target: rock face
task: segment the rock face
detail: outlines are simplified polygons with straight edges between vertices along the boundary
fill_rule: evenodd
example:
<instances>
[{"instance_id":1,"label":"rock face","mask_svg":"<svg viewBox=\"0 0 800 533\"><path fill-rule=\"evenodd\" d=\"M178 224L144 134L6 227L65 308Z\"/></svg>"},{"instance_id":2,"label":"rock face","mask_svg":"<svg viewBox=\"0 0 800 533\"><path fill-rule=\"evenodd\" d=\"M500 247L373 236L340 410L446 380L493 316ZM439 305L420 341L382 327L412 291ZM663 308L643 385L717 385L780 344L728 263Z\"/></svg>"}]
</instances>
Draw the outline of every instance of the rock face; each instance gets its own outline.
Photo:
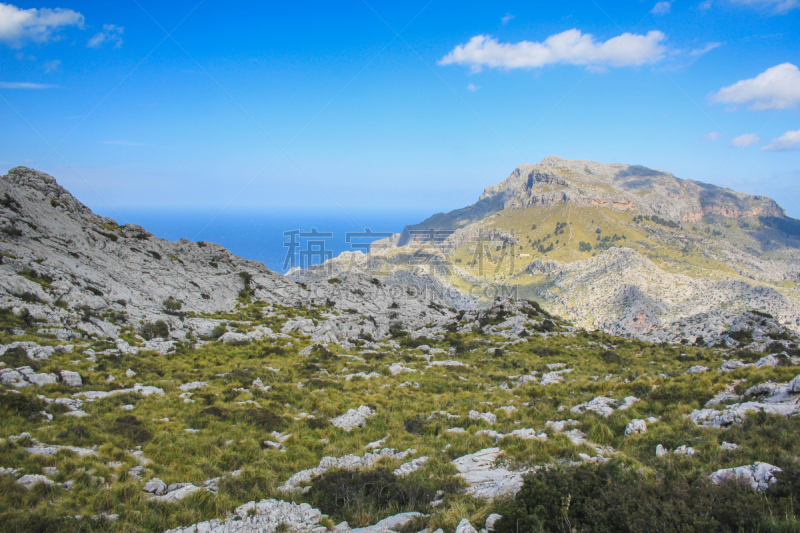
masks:
<instances>
[{"instance_id":1,"label":"rock face","mask_svg":"<svg viewBox=\"0 0 800 533\"><path fill-rule=\"evenodd\" d=\"M615 335L629 336L652 342L680 342L683 338L693 342L701 337L707 343L734 343L728 332L751 331L755 340L765 339L787 327L793 330L800 330L800 303L776 289L739 281L725 281L697 278L666 272L640 253L629 248L615 247L587 259L570 263L536 260L527 265L532 274L547 276L550 281L538 294L552 304L555 311L586 327L594 327ZM764 309L766 313L783 318L782 322L749 312L750 309Z\"/></svg>"},{"instance_id":2,"label":"rock face","mask_svg":"<svg viewBox=\"0 0 800 533\"><path fill-rule=\"evenodd\" d=\"M225 520L214 520L203 522L184 528L178 528L167 531L166 533L257 533L274 533L282 523L289 526L290 530L305 533L326 529L320 527L319 521L323 514L306 503L300 504L290 503L271 499L258 502L250 502L239 507L234 512L234 516Z\"/></svg>"},{"instance_id":3,"label":"rock face","mask_svg":"<svg viewBox=\"0 0 800 533\"><path fill-rule=\"evenodd\" d=\"M737 480L750 485L753 490L761 491L765 490L778 481L774 476L774 472L783 472L780 468L774 466L767 463L756 462L752 465L719 470L710 475L711 479L716 485L726 480Z\"/></svg>"},{"instance_id":4,"label":"rock face","mask_svg":"<svg viewBox=\"0 0 800 533\"><path fill-rule=\"evenodd\" d=\"M478 498L492 499L500 497L513 497L522 488L524 472L511 471L494 463L503 454L499 448L488 448L456 459L451 462L459 472L458 476L465 480L469 485L467 492Z\"/></svg>"},{"instance_id":5,"label":"rock face","mask_svg":"<svg viewBox=\"0 0 800 533\"><path fill-rule=\"evenodd\" d=\"M49 175L23 167L15 167L0 180L0 242L0 307L12 308L22 319L48 326L40 328L60 338L93 337L116 339L119 353L135 353L143 349L166 353L175 349L175 341L189 341L189 333L201 339L210 337L221 324L218 320L184 317L184 309L199 314L234 309L240 295L247 293L259 301L291 307L302 305L329 305L322 320L301 319L287 321L280 333L260 325L245 333L228 331L218 335L221 342L241 343L298 331L321 343L346 342L367 335L377 340L386 338L393 323L398 321L413 328L443 323L455 315L434 292L412 293L403 279L383 284L372 276L345 274L330 284L327 276L298 283L269 270L264 264L239 258L219 245L210 242L170 241L158 238L136 224L119 225L115 220L94 214ZM134 347L118 336L124 325L133 325L147 340ZM25 347L31 359L48 358L53 347ZM167 329L144 328L163 320Z\"/></svg>"},{"instance_id":6,"label":"rock face","mask_svg":"<svg viewBox=\"0 0 800 533\"><path fill-rule=\"evenodd\" d=\"M636 165L606 164L582 160L569 160L550 155L537 164L524 164L517 167L505 181L486 188L476 204L445 214L437 214L416 225L406 226L398 242L399 247L412 241L412 230L423 230L433 227L440 229L456 229L508 208L519 209L530 207L543 207L566 202L585 207L602 207L619 211L633 211L645 215L655 215L671 220L694 222L711 213L736 219L758 216L784 217L784 210L770 198L745 194L694 181L680 179L669 173Z\"/></svg>"},{"instance_id":7,"label":"rock face","mask_svg":"<svg viewBox=\"0 0 800 533\"><path fill-rule=\"evenodd\" d=\"M367 419L375 414L368 406L361 406L357 409L350 409L345 414L330 420L333 425L349 431L353 429L363 427Z\"/></svg>"},{"instance_id":8,"label":"rock face","mask_svg":"<svg viewBox=\"0 0 800 533\"><path fill-rule=\"evenodd\" d=\"M309 482L315 477L321 475L329 469L338 468L346 470L350 470L360 468L370 468L378 459L385 458L404 459L409 455L415 453L415 450L407 450L403 452L397 452L393 449L385 448L373 453L367 453L362 456L349 455L342 457L324 457L316 467L298 472L289 478L278 490L285 492L290 492L302 490L302 485Z\"/></svg>"},{"instance_id":9,"label":"rock face","mask_svg":"<svg viewBox=\"0 0 800 533\"><path fill-rule=\"evenodd\" d=\"M766 383L752 387L745 392L745 396L749 401L739 402L724 406L720 409L706 408L694 411L687 416L698 425L709 427L726 427L743 421L748 412L763 411L767 413L788 416L800 413L800 374L787 384ZM740 399L734 394L730 399ZM714 407L720 403L712 403Z\"/></svg>"}]
</instances>

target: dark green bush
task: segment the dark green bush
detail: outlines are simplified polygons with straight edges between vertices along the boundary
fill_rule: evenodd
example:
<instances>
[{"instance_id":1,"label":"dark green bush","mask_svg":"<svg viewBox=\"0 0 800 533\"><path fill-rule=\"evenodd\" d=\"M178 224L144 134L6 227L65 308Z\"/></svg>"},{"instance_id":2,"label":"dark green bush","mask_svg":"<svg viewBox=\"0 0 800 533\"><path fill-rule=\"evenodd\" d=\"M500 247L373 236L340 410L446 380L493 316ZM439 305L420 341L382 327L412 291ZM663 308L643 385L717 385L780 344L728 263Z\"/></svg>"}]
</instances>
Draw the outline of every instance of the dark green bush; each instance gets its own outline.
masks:
<instances>
[{"instance_id":1,"label":"dark green bush","mask_svg":"<svg viewBox=\"0 0 800 533\"><path fill-rule=\"evenodd\" d=\"M351 526L367 525L357 523L372 514L387 515L410 511L425 511L429 502L435 498L435 489L408 477L398 477L388 468L381 467L368 470L345 470L329 471L314 479L308 494L315 507L334 518L334 521L347 520Z\"/></svg>"},{"instance_id":2,"label":"dark green bush","mask_svg":"<svg viewBox=\"0 0 800 533\"><path fill-rule=\"evenodd\" d=\"M543 469L526 477L523 487L512 503L507 504L501 512L504 518L496 525L496 533L512 533L576 531L612 533L662 532L666 533L755 531L770 512L770 504L776 510L782 506L777 504L777 494L765 499L748 486L733 482L714 485L702 474L682 478L673 472L662 473L654 479L647 479L616 462L603 464L588 463L572 468L567 467Z\"/></svg>"},{"instance_id":3,"label":"dark green bush","mask_svg":"<svg viewBox=\"0 0 800 533\"><path fill-rule=\"evenodd\" d=\"M142 423L132 415L124 415L117 418L112 426L115 433L136 444L142 444L148 441L152 438L152 434L147 429L143 427Z\"/></svg>"},{"instance_id":4,"label":"dark green bush","mask_svg":"<svg viewBox=\"0 0 800 533\"><path fill-rule=\"evenodd\" d=\"M176 311L182 309L182 303L176 300L171 296L163 301L163 305L166 310L171 311Z\"/></svg>"},{"instance_id":5,"label":"dark green bush","mask_svg":"<svg viewBox=\"0 0 800 533\"><path fill-rule=\"evenodd\" d=\"M31 420L39 416L41 411L45 410L46 404L40 400L36 398L29 397L23 394L7 393L3 393L0 397L0 408L4 409L16 416L24 417Z\"/></svg>"},{"instance_id":6,"label":"dark green bush","mask_svg":"<svg viewBox=\"0 0 800 533\"><path fill-rule=\"evenodd\" d=\"M169 326L162 320L158 320L154 323L146 323L142 326L141 333L142 337L148 340L155 338L167 338L169 334Z\"/></svg>"},{"instance_id":7,"label":"dark green bush","mask_svg":"<svg viewBox=\"0 0 800 533\"><path fill-rule=\"evenodd\" d=\"M412 418L404 420L404 427L407 432L417 435L421 434L422 432L429 423L430 422L420 415L418 415Z\"/></svg>"}]
</instances>

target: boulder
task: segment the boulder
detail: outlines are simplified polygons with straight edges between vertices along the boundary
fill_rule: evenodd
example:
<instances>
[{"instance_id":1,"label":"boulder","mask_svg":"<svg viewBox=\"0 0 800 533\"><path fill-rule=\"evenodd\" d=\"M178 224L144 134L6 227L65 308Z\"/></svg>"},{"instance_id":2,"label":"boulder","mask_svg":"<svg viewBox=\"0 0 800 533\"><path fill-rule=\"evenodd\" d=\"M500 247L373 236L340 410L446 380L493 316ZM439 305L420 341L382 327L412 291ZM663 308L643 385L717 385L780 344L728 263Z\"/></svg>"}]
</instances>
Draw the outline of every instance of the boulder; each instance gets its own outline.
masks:
<instances>
[{"instance_id":1,"label":"boulder","mask_svg":"<svg viewBox=\"0 0 800 533\"><path fill-rule=\"evenodd\" d=\"M455 533L478 533L476 529L472 525L469 520L465 518L460 521L455 530Z\"/></svg>"},{"instance_id":2,"label":"boulder","mask_svg":"<svg viewBox=\"0 0 800 533\"><path fill-rule=\"evenodd\" d=\"M501 519L502 519L502 515L496 513L492 513L486 518L484 529L489 533L494 533L496 523Z\"/></svg>"},{"instance_id":3,"label":"boulder","mask_svg":"<svg viewBox=\"0 0 800 533\"><path fill-rule=\"evenodd\" d=\"M28 474L30 475L25 475L16 480L16 483L24 486L25 488L30 489L36 484L53 485L54 482L43 475L36 474L32 475Z\"/></svg>"},{"instance_id":4,"label":"boulder","mask_svg":"<svg viewBox=\"0 0 800 533\"><path fill-rule=\"evenodd\" d=\"M143 492L151 493L157 495L164 495L167 491L167 485L162 481L158 478L153 478L144 485Z\"/></svg>"},{"instance_id":5,"label":"boulder","mask_svg":"<svg viewBox=\"0 0 800 533\"><path fill-rule=\"evenodd\" d=\"M636 435L645 433L647 430L647 426L645 420L639 419L634 419L626 426L625 431L626 436Z\"/></svg>"},{"instance_id":6,"label":"boulder","mask_svg":"<svg viewBox=\"0 0 800 533\"><path fill-rule=\"evenodd\" d=\"M341 416L331 419L330 422L335 426L350 431L355 428L360 428L364 426L366 422L366 419L375 415L374 411L368 407L363 405L356 409L351 409Z\"/></svg>"},{"instance_id":7,"label":"boulder","mask_svg":"<svg viewBox=\"0 0 800 533\"><path fill-rule=\"evenodd\" d=\"M82 387L82 379L79 373L73 371L63 370L59 373L61 374L62 382L71 387Z\"/></svg>"},{"instance_id":8,"label":"boulder","mask_svg":"<svg viewBox=\"0 0 800 533\"><path fill-rule=\"evenodd\" d=\"M782 472L782 469L767 463L756 462L752 465L749 465L725 469L721 469L711 474L710 478L716 485L726 480L737 480L741 482L749 484L753 490L762 491L767 489L773 484L777 482L777 478L773 477L775 472Z\"/></svg>"}]
</instances>

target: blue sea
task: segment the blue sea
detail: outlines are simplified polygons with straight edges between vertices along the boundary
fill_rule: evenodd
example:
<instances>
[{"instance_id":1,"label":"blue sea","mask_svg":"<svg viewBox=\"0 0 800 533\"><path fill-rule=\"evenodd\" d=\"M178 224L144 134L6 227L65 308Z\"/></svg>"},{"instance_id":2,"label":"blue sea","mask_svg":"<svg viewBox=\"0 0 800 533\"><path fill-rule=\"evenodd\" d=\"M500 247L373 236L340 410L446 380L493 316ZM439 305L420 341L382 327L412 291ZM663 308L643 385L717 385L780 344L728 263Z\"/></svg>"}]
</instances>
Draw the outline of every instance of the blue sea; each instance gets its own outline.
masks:
<instances>
[{"instance_id":1,"label":"blue sea","mask_svg":"<svg viewBox=\"0 0 800 533\"><path fill-rule=\"evenodd\" d=\"M197 210L149 209L126 209L106 214L119 222L139 224L158 237L173 241L184 238L194 241L206 241L218 243L241 257L262 262L276 272L285 273L291 261L287 262L287 251L294 249L295 266L300 259L300 252L306 252L304 259L312 264L318 264L327 256L337 257L341 252L360 249L383 235L366 236L367 227L373 234L398 234L406 225L418 223L431 215L431 211L411 210L396 211L347 209L347 214L340 210L255 210L241 211ZM347 243L347 233L363 235L351 235Z\"/></svg>"}]
</instances>

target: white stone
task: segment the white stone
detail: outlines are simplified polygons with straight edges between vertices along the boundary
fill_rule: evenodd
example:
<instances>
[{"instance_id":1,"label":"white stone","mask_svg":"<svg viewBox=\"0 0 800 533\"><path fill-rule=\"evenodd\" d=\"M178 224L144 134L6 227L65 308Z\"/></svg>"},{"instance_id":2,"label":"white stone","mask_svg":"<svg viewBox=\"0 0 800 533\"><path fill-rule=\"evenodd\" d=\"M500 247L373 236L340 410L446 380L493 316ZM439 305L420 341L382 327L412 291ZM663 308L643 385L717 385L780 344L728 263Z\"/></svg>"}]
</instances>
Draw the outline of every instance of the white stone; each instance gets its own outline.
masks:
<instances>
[{"instance_id":1,"label":"white stone","mask_svg":"<svg viewBox=\"0 0 800 533\"><path fill-rule=\"evenodd\" d=\"M374 411L368 407L363 405L356 409L351 409L341 416L331 419L330 422L335 426L350 431L355 428L360 428L364 426L366 422L366 419L375 415Z\"/></svg>"},{"instance_id":2,"label":"white stone","mask_svg":"<svg viewBox=\"0 0 800 533\"><path fill-rule=\"evenodd\" d=\"M625 431L626 436L636 435L645 433L647 430L647 426L645 420L639 419L634 419L626 426Z\"/></svg>"},{"instance_id":3,"label":"white stone","mask_svg":"<svg viewBox=\"0 0 800 533\"><path fill-rule=\"evenodd\" d=\"M760 491L766 490L769 486L778 481L774 476L774 472L783 472L780 468L774 466L767 463L757 462L751 465L719 470L711 474L710 478L716 485L725 480L734 479L747 483L755 490Z\"/></svg>"},{"instance_id":4,"label":"white stone","mask_svg":"<svg viewBox=\"0 0 800 533\"><path fill-rule=\"evenodd\" d=\"M63 382L67 385L71 387L82 387L82 379L79 373L71 371L65 370L61 370L60 374Z\"/></svg>"}]
</instances>

